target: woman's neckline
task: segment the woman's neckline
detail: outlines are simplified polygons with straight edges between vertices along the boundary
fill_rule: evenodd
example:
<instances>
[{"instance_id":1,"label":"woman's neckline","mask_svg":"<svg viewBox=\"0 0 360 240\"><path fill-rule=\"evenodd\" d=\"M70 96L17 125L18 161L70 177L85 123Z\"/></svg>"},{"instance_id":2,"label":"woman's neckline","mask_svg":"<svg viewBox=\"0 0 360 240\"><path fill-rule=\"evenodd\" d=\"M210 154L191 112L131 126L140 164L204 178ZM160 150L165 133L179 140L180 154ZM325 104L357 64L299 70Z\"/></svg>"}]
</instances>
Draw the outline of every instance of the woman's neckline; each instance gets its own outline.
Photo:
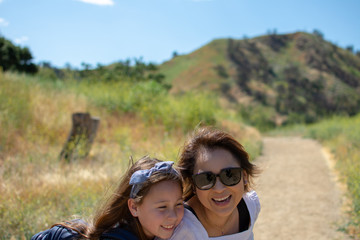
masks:
<instances>
[{"instance_id":1,"label":"woman's neckline","mask_svg":"<svg viewBox=\"0 0 360 240\"><path fill-rule=\"evenodd\" d=\"M233 212L228 217L224 219L223 223L219 224L217 224L213 222L209 222L208 218L209 219L219 219L219 216L218 216L214 214L214 216L209 216L206 212L204 208L196 196L192 197L187 203L193 210L192 212L193 212L208 233L209 237L219 237L221 236L234 234L239 232L239 213L237 208L235 208Z\"/></svg>"},{"instance_id":2,"label":"woman's neckline","mask_svg":"<svg viewBox=\"0 0 360 240\"><path fill-rule=\"evenodd\" d=\"M243 216L245 210L245 214L248 214L248 219L242 219L247 221L246 222L246 223L242 221L241 224L247 224L248 224L248 226L246 230L240 230L245 228L243 225L241 226L239 225L239 231L235 233L230 233L222 236L229 236L237 234L246 234L252 229L253 223L253 217L251 214L251 206L249 204L249 199L248 194L252 192L250 191L251 192L247 192L243 195L242 199L238 205L239 214ZM193 198L190 199L190 200L185 203L187 210L189 210L196 219L202 224L202 223L196 213L192 206L193 206L194 202ZM198 204L201 204L198 199L197 198ZM222 237L220 236L216 236L218 237L210 237L213 238ZM239 216L239 223L240 225L240 215ZM205 226L203 226L205 231L206 230Z\"/></svg>"}]
</instances>

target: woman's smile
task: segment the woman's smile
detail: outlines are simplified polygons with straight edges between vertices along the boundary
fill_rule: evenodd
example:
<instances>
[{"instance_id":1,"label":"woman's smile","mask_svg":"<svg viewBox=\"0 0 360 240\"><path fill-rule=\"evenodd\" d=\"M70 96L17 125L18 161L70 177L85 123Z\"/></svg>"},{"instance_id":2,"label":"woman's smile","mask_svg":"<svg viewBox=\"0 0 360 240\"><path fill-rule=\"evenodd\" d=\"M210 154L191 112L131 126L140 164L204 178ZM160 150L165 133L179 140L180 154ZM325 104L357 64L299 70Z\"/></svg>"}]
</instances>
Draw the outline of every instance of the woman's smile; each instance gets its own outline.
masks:
<instances>
[{"instance_id":1,"label":"woman's smile","mask_svg":"<svg viewBox=\"0 0 360 240\"><path fill-rule=\"evenodd\" d=\"M212 199L215 203L215 204L219 206L223 206L227 205L230 201L231 199L231 195L228 195L228 196L220 198L212 198Z\"/></svg>"}]
</instances>

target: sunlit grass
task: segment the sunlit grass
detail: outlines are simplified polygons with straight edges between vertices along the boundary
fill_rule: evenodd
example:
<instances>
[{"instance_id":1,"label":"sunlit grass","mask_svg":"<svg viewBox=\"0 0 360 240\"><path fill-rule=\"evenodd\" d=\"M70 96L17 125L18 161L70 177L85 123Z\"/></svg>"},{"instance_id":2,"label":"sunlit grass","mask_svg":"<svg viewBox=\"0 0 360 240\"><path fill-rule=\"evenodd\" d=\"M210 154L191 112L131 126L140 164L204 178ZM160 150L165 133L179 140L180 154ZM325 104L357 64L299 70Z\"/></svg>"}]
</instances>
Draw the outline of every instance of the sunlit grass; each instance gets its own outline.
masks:
<instances>
[{"instance_id":1,"label":"sunlit grass","mask_svg":"<svg viewBox=\"0 0 360 240\"><path fill-rule=\"evenodd\" d=\"M219 109L218 105L215 99L212 95L206 93L202 94L188 93L184 95L175 97L168 94L164 88L159 84L153 81L145 82L132 83L124 81L125 82L95 83L84 82L70 87L78 93L85 95L93 104L105 108L111 112L124 113L129 113L134 114L142 119L146 124L159 124L165 126L166 130L174 130L181 128L185 131L192 129L200 123L209 124L214 124L216 121L215 116Z\"/></svg>"},{"instance_id":2,"label":"sunlit grass","mask_svg":"<svg viewBox=\"0 0 360 240\"><path fill-rule=\"evenodd\" d=\"M258 132L243 125L235 119L226 122L227 114L220 109L213 97L207 94L175 96L170 95L160 86L153 83L95 83L39 79L41 78L23 75L4 73L0 80L0 239L29 239L35 233L45 229L55 223L72 218L75 215L88 219L111 186L115 186L128 165L130 156L137 159L147 154L165 160L176 160L187 133L200 123L217 125L231 132L255 154L259 151L260 136ZM59 161L59 155L71 128L71 115L75 112L90 112L92 116L100 116L100 126L89 156L85 159L81 159L70 163Z\"/></svg>"},{"instance_id":3,"label":"sunlit grass","mask_svg":"<svg viewBox=\"0 0 360 240\"><path fill-rule=\"evenodd\" d=\"M53 162L52 164L46 163L41 165L35 161L31 162L23 162L20 167L6 161L22 161L16 157L10 157L5 160L4 167L12 174L3 177L0 198L0 214L1 218L0 225L0 233L1 239L10 239L10 236L24 236L29 240L34 231L46 228L53 223L68 219L74 214L85 216L91 213L96 203L104 190L107 183L109 183L109 178L100 168L95 171L96 168L83 166L83 164L75 164L70 167L62 167ZM40 156L41 160L45 159L51 162L52 158L47 158Z\"/></svg>"},{"instance_id":4,"label":"sunlit grass","mask_svg":"<svg viewBox=\"0 0 360 240\"><path fill-rule=\"evenodd\" d=\"M317 139L330 148L336 159L336 168L340 171L342 180L347 184L348 192L352 202L351 221L348 227L348 231L360 238L360 115L351 118L349 117L338 117L310 126L307 131L307 136Z\"/></svg>"}]
</instances>

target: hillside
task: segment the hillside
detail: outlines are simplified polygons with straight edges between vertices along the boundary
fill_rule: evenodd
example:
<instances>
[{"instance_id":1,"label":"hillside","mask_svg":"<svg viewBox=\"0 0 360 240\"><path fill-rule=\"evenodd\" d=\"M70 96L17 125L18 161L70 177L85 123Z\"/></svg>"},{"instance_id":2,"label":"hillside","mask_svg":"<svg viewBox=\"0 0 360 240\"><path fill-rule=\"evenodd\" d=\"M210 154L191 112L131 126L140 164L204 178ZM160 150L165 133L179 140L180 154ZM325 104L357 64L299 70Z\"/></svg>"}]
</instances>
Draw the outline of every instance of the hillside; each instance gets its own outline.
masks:
<instances>
[{"instance_id":1,"label":"hillside","mask_svg":"<svg viewBox=\"0 0 360 240\"><path fill-rule=\"evenodd\" d=\"M215 40L187 55L176 56L171 60L159 66L159 71L166 76L165 80L172 85L171 93L178 94L189 91L198 91L209 90L218 94L226 105L231 106L238 111L253 124L269 127L288 123L301 122L309 123L334 114L354 115L360 111L360 57L327 41L320 34L298 33L281 35L272 34L250 39L237 40L233 39L221 39Z\"/></svg>"},{"instance_id":2,"label":"hillside","mask_svg":"<svg viewBox=\"0 0 360 240\"><path fill-rule=\"evenodd\" d=\"M333 113L353 114L359 110L359 58L347 51L324 41L316 35L298 33L287 35L273 35L245 40L218 39L188 55L178 56L158 67L138 60L133 64L128 60L94 68L85 64L82 70L68 68L60 69L52 67L50 63L43 63L35 75L22 74L0 70L0 203L0 239L28 239L35 233L74 214L83 217L89 216L109 185L114 185L127 165L129 156L135 159L146 154L169 160L176 160L186 135L199 123L213 125L230 132L243 144L253 159L260 154L262 147L261 134L255 129L243 123L244 118L261 129L284 123L302 121L314 121ZM354 209L346 229L350 233L359 235L360 216L359 157L359 114L354 117L338 117L309 126L300 125L297 131L319 140L333 151L341 176L347 184ZM100 126L89 157L67 163L59 160L59 155L71 127L71 115L75 112L88 112L101 118ZM303 112L294 107L299 102L306 107ZM321 108L322 101L336 108Z\"/></svg>"}]
</instances>

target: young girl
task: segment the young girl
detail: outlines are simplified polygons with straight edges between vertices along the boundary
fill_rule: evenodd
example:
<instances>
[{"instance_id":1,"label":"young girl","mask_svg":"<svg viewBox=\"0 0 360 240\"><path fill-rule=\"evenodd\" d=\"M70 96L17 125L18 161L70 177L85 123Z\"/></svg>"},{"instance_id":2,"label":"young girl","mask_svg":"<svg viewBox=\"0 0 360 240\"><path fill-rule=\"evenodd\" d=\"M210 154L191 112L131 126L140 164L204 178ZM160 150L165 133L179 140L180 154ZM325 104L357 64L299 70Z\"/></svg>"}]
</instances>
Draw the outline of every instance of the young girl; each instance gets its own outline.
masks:
<instances>
[{"instance_id":1,"label":"young girl","mask_svg":"<svg viewBox=\"0 0 360 240\"><path fill-rule=\"evenodd\" d=\"M184 213L182 194L182 179L178 172L172 168L173 162L163 162L159 160L147 157L144 157L131 166L123 177L117 189L109 200L95 216L92 224L87 224L80 220L68 222L56 225L49 229L34 235L31 240L59 240L82 239L117 239L128 240L135 239L148 240L157 237L163 239L170 238L175 228L180 222Z\"/></svg>"}]
</instances>

